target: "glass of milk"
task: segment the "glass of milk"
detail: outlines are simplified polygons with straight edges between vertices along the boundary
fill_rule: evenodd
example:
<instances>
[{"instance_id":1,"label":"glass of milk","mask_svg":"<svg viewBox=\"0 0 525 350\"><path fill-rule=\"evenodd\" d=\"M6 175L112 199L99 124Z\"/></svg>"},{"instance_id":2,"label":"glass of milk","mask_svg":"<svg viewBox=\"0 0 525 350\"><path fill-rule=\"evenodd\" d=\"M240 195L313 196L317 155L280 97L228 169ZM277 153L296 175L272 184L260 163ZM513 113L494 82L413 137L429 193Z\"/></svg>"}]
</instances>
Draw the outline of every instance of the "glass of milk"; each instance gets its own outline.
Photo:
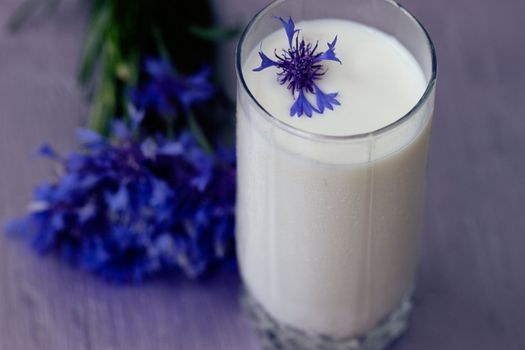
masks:
<instances>
[{"instance_id":1,"label":"glass of milk","mask_svg":"<svg viewBox=\"0 0 525 350\"><path fill-rule=\"evenodd\" d=\"M425 29L410 13L392 0L277 0L256 15L245 30L238 45L236 65L238 77L237 112L238 187L237 212L237 249L242 277L245 285L245 303L267 348L284 349L382 349L406 329L418 253L419 236L424 205L428 148L434 104L437 63L433 45ZM259 49L272 58L289 44L284 31L275 16L285 18L292 17L301 38L313 43L318 41L321 51L337 35L336 53L342 64L324 61L326 73L318 83L324 91L337 92L341 106L312 116L291 117L289 111L294 100L290 91L278 82L274 67L258 72L252 70L260 65Z\"/></svg>"}]
</instances>

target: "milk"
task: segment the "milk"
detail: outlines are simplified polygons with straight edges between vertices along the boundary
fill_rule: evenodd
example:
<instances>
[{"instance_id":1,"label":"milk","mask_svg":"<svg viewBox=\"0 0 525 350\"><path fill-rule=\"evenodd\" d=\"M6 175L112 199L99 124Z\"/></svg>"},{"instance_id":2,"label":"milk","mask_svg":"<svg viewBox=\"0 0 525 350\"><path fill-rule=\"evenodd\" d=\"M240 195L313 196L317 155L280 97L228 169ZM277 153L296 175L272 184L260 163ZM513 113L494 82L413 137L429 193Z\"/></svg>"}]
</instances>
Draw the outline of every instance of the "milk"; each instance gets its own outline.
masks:
<instances>
[{"instance_id":1,"label":"milk","mask_svg":"<svg viewBox=\"0 0 525 350\"><path fill-rule=\"evenodd\" d=\"M238 167L237 233L240 267L248 292L278 321L302 330L338 337L349 337L364 334L400 305L403 298L410 290L414 275L425 188L426 163L432 104L418 110L415 116L382 133L345 140L336 137L369 133L391 124L409 112L423 95L427 84L424 74L411 54L395 39L377 30L349 21L330 19L296 22L300 37L312 42L319 41L321 51L337 35L336 54L343 63L325 62L326 74L317 84L326 92L338 92L341 105L311 117L290 117L289 111L293 101L290 91L277 82L275 68L252 72L260 64L259 47L271 58L275 49L287 48L287 37L282 29L269 35L250 53L243 66L243 76L252 95L273 117L266 115L239 86L237 121Z\"/></svg>"}]
</instances>

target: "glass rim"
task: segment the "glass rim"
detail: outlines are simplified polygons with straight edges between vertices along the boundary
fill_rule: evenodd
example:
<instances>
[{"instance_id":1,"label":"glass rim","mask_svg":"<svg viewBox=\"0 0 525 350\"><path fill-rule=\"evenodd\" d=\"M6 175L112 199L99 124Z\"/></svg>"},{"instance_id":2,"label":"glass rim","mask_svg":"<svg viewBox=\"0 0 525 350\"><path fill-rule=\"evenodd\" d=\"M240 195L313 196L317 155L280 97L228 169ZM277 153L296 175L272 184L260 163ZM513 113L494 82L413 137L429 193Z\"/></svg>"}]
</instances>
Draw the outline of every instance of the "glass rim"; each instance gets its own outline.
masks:
<instances>
[{"instance_id":1,"label":"glass rim","mask_svg":"<svg viewBox=\"0 0 525 350\"><path fill-rule=\"evenodd\" d=\"M369 132L345 135L330 135L311 132L295 127L277 118L267 111L254 96L248 86L244 77L241 64L241 56L243 52L243 44L257 21L271 10L280 4L289 0L274 0L260 10L250 21L241 34L236 50L236 71L238 79L250 98L263 113L268 120L286 132L290 133L303 138L321 141L340 141L362 139L380 135L391 130L407 121L420 110L432 94L436 83L437 75L437 59L435 47L429 33L419 20L409 11L395 0L377 0L387 3L396 7L408 18L414 22L423 33L426 39L426 43L431 55L431 75L424 92L415 105L405 114L391 123Z\"/></svg>"}]
</instances>

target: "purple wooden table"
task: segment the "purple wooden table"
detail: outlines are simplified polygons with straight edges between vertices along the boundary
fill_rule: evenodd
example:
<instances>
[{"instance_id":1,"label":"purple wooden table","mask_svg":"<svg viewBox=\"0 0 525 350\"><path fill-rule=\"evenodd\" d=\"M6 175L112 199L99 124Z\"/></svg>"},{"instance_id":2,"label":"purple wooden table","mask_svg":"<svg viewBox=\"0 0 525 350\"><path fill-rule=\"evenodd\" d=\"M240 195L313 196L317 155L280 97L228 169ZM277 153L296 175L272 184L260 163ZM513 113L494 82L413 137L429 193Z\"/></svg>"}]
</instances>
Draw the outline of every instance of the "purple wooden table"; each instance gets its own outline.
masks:
<instances>
[{"instance_id":1,"label":"purple wooden table","mask_svg":"<svg viewBox=\"0 0 525 350\"><path fill-rule=\"evenodd\" d=\"M521 0L492 1L484 0L429 1L403 0L404 4L425 23L436 43L440 62L437 108L432 141L428 200L416 305L411 329L392 349L399 350L525 349L525 271L525 156L525 2ZM73 270L52 258L38 258L25 246L0 235L0 350L154 350L258 349L257 341L237 303L239 283L235 275L221 275L197 284L178 279L151 282L141 287L118 287L107 285L87 274ZM57 13L46 19L34 20L27 29L13 36L3 30L4 24L19 0L0 0L0 161L0 220L22 213L33 184L50 172L49 166L28 156L45 139L65 150L73 148L72 130L86 119L88 108L74 78L86 25L86 7L78 0L65 0Z\"/></svg>"}]
</instances>

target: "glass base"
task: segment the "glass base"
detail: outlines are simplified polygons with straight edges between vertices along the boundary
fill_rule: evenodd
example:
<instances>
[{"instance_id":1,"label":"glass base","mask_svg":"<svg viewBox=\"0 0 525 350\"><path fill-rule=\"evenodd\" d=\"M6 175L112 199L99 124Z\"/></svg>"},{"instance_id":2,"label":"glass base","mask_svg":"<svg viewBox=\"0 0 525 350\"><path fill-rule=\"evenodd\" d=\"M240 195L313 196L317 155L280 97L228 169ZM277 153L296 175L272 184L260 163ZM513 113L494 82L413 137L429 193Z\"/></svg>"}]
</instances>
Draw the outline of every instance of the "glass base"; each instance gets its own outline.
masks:
<instances>
[{"instance_id":1,"label":"glass base","mask_svg":"<svg viewBox=\"0 0 525 350\"><path fill-rule=\"evenodd\" d=\"M270 350L383 350L396 339L405 332L408 326L409 315L412 308L411 294L404 298L400 306L390 314L374 328L365 334L361 336L349 338L336 338L319 334L308 333L287 325L280 323L271 316L268 313L251 295L245 291L242 297L242 304L252 320L262 342L263 349Z\"/></svg>"}]
</instances>

